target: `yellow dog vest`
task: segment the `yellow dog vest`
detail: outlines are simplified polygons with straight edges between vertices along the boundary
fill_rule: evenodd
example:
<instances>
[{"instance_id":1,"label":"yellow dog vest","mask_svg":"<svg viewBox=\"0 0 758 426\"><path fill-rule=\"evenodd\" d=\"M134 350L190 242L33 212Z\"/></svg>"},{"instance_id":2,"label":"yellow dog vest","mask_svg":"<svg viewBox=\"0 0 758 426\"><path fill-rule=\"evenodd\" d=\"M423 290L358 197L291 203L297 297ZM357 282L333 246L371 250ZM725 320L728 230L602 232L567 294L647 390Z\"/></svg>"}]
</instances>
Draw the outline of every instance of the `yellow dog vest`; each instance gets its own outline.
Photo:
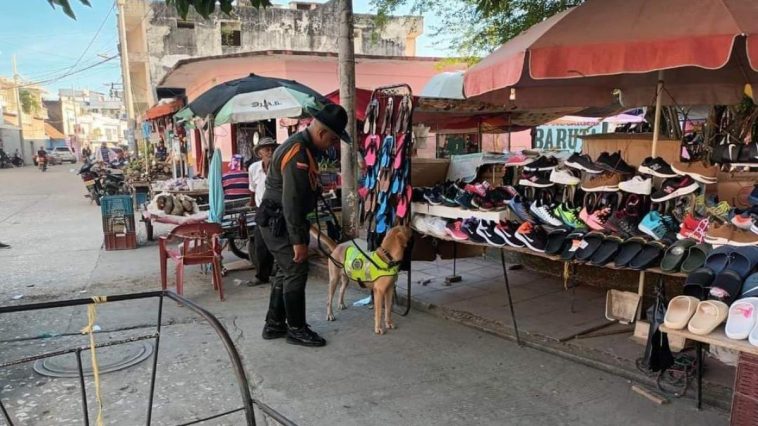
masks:
<instances>
[{"instance_id":1,"label":"yellow dog vest","mask_svg":"<svg viewBox=\"0 0 758 426\"><path fill-rule=\"evenodd\" d=\"M380 277L397 275L399 271L399 265L389 266L375 251L368 254L368 259L361 251L351 245L346 251L344 266L347 276L351 279L360 283L365 282L372 282Z\"/></svg>"}]
</instances>

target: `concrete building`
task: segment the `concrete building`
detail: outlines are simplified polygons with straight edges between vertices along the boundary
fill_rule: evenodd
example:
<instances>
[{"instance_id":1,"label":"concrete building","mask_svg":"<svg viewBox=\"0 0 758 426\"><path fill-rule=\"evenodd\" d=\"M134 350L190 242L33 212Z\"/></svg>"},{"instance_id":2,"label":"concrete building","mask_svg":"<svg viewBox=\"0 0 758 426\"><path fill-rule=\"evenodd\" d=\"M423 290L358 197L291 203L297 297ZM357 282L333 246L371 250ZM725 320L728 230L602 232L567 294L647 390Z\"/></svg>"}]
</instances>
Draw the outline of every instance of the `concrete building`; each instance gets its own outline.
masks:
<instances>
[{"instance_id":1,"label":"concrete building","mask_svg":"<svg viewBox=\"0 0 758 426\"><path fill-rule=\"evenodd\" d=\"M19 96L21 105L17 104L15 92L17 84L12 78L0 77L0 104L2 111L2 118L0 124L9 125L18 127L18 118L20 113L22 125L21 127L23 140L20 146L20 153L29 165L32 161L32 157L39 147L47 147L49 139L45 131L45 121L48 117L47 110L41 98L45 90L38 86L20 83Z\"/></svg>"},{"instance_id":2,"label":"concrete building","mask_svg":"<svg viewBox=\"0 0 758 426\"><path fill-rule=\"evenodd\" d=\"M175 9L160 1L130 0L124 6L124 16L130 76L136 117L140 116L157 101L153 90L178 61L193 58L273 50L332 53L337 53L339 27L335 0L324 3L291 2L286 6L273 6L261 11L240 0L231 17L219 12L206 21L192 10L185 21L180 18ZM379 29L375 22L375 16L355 14L355 53L361 55L392 56L416 56L416 38L422 34L423 18L418 16L392 17Z\"/></svg>"},{"instance_id":3,"label":"concrete building","mask_svg":"<svg viewBox=\"0 0 758 426\"><path fill-rule=\"evenodd\" d=\"M45 101L49 116L48 123L65 135L77 150L88 144L97 144L105 142L111 145L119 145L124 143L127 124L124 105L122 99L101 93L87 90L60 89L58 100Z\"/></svg>"}]
</instances>

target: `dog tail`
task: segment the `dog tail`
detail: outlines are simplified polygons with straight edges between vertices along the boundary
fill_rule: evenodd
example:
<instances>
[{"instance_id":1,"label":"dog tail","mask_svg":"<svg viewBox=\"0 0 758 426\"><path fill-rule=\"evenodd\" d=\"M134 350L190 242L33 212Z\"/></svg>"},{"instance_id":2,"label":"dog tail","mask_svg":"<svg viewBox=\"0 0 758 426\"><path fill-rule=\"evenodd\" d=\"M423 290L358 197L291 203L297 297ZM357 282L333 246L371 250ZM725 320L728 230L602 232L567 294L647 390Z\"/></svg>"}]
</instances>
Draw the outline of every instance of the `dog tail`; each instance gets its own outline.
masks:
<instances>
[{"instance_id":1,"label":"dog tail","mask_svg":"<svg viewBox=\"0 0 758 426\"><path fill-rule=\"evenodd\" d=\"M329 237L325 231L319 232L318 228L313 224L310 229L310 235L313 240L320 242L319 248L327 251L327 254L331 254L334 250L336 248L337 244L333 239Z\"/></svg>"}]
</instances>

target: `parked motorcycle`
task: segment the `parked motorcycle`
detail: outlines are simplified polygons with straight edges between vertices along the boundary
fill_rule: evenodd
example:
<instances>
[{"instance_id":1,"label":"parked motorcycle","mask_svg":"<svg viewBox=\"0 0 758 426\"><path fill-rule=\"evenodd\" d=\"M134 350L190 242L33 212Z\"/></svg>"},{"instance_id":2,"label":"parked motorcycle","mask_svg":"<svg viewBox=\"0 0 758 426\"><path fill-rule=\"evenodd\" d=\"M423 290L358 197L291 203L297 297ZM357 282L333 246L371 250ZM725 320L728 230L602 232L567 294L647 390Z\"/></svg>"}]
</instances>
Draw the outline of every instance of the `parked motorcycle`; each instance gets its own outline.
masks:
<instances>
[{"instance_id":1,"label":"parked motorcycle","mask_svg":"<svg viewBox=\"0 0 758 426\"><path fill-rule=\"evenodd\" d=\"M124 173L117 169L111 169L102 167L97 163L86 161L82 166L78 173L84 182L88 192L87 196L93 200L99 206L101 197L109 195L127 194Z\"/></svg>"},{"instance_id":2,"label":"parked motorcycle","mask_svg":"<svg viewBox=\"0 0 758 426\"><path fill-rule=\"evenodd\" d=\"M11 163L16 167L21 167L24 165L24 161L23 160L18 154L14 153L13 157L11 159Z\"/></svg>"}]
</instances>

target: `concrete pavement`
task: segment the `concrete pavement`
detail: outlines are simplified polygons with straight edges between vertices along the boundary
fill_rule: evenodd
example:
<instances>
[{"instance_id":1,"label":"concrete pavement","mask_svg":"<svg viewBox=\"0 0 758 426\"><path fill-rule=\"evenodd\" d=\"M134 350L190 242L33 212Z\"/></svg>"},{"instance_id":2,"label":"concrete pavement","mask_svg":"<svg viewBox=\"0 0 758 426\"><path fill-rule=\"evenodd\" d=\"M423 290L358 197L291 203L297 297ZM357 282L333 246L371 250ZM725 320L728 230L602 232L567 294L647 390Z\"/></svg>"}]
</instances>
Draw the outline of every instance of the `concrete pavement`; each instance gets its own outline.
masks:
<instances>
[{"instance_id":1,"label":"concrete pavement","mask_svg":"<svg viewBox=\"0 0 758 426\"><path fill-rule=\"evenodd\" d=\"M670 405L658 406L632 392L627 380L547 354L417 311L396 320L399 328L381 337L372 333L373 311L360 306L337 312L337 322L325 322L325 283L315 280L308 285L309 323L329 340L327 347L316 349L297 348L282 341L264 341L259 337L269 294L267 287L236 287L232 280L249 278L250 272L235 272L225 278L227 301L219 302L210 285L210 278L193 267L186 283L186 295L218 315L238 345L257 397L300 424L325 425L432 425L483 424L491 425L666 425L670 424L727 425L728 415L715 409L695 410L693 400L674 400ZM102 252L99 210L82 196L84 189L77 175L68 173L69 166L55 166L45 175L32 168L0 170L0 239L14 247L0 252L0 305L55 298L62 299L158 289L157 247L153 244L128 251ZM174 424L237 406L238 396L227 359L212 330L188 310L166 302L157 380L154 424ZM50 379L38 375L28 366L0 369L0 398L22 424L81 424L77 379ZM59 340L34 337L59 333L71 333L62 339L68 344L86 344L85 336L74 336L87 322L85 308L67 308L62 310L0 316L0 362L59 346ZM144 424L150 363L144 362L136 367L102 376L106 424ZM98 306L98 341L151 332L155 314L155 302L130 302ZM94 387L88 379L90 415L95 415ZM241 417L225 417L211 424L241 424ZM365 295L351 287L346 298L350 304ZM12 299L17 293L25 296L17 302ZM109 355L104 348L100 353L104 360ZM27 238L32 231L40 240Z\"/></svg>"}]
</instances>

